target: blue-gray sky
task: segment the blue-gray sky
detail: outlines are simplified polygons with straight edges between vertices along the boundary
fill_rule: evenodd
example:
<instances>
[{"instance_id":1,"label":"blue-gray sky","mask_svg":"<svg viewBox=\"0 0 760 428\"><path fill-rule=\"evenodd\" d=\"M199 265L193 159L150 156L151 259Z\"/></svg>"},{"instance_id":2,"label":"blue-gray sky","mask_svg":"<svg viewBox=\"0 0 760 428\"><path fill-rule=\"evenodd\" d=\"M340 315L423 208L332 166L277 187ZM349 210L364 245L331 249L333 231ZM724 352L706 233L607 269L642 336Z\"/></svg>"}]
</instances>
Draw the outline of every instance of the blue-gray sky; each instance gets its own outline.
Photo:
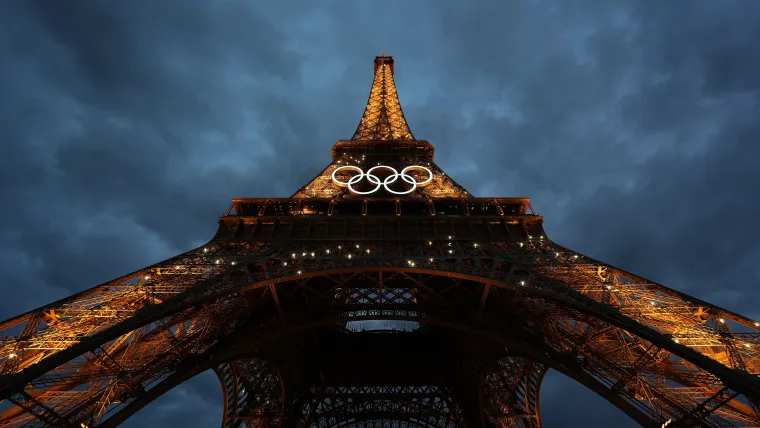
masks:
<instances>
[{"instance_id":1,"label":"blue-gray sky","mask_svg":"<svg viewBox=\"0 0 760 428\"><path fill-rule=\"evenodd\" d=\"M385 51L396 58L396 80L401 102L414 135L436 145L438 165L477 196L530 196L550 237L563 245L741 313L759 319L760 201L760 3L755 0L475 1L302 1L254 2L209 0L63 1L8 1L0 16L0 318L5 318L183 252L209 240L232 197L288 196L329 163L331 144L351 136L361 115L371 82L373 57ZM217 427L223 402L214 376L205 374L176 389L131 419L126 427ZM544 382L541 405L546 427L634 427L627 417L591 393L554 373Z\"/></svg>"}]
</instances>

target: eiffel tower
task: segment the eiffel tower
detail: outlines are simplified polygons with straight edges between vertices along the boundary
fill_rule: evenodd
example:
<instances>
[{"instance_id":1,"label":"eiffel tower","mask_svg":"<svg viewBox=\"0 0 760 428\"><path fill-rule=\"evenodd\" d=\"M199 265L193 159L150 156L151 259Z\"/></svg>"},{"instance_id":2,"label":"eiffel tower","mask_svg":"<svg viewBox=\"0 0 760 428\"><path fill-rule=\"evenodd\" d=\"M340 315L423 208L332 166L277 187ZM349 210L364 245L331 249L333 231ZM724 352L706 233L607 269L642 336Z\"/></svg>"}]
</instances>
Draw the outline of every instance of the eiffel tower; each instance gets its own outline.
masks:
<instances>
[{"instance_id":1,"label":"eiffel tower","mask_svg":"<svg viewBox=\"0 0 760 428\"><path fill-rule=\"evenodd\" d=\"M432 144L414 137L401 109L395 87L393 58L384 54L374 59L374 77L367 106L353 137L333 145L331 164L289 198L235 198L226 214L218 219L218 232L206 245L0 323L0 427L114 427L177 385L202 372L213 369L220 381L224 402L222 427L540 427L539 392L544 373L553 368L590 389L645 427L760 427L760 323L580 254L550 240L528 198L474 197L435 164Z\"/></svg>"}]
</instances>

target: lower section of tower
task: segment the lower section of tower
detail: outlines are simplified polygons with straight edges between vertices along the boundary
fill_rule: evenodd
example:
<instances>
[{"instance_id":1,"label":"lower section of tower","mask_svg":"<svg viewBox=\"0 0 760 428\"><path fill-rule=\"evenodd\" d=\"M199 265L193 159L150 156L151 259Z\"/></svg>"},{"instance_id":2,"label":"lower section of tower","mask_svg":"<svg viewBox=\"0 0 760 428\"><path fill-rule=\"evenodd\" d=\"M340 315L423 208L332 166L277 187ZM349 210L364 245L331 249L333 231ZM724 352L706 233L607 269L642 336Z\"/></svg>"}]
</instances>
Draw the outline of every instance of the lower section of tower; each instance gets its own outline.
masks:
<instances>
[{"instance_id":1,"label":"lower section of tower","mask_svg":"<svg viewBox=\"0 0 760 428\"><path fill-rule=\"evenodd\" d=\"M285 339L255 357L224 364L216 369L225 388L227 409L223 426L352 427L472 427L495 426L540 427L537 409L538 387L544 367L506 354L503 347L435 326L423 326L411 332L380 329L359 331L339 326L329 326Z\"/></svg>"},{"instance_id":2,"label":"lower section of tower","mask_svg":"<svg viewBox=\"0 0 760 428\"><path fill-rule=\"evenodd\" d=\"M224 388L224 427L440 427L539 426L538 387L545 367L552 368L587 387L645 427L658 427L670 420L673 427L759 426L758 335L736 329L757 323L603 264L550 242L531 216L529 226L509 218L407 219L403 215L379 220L359 217L246 222L244 218L220 229L219 238L205 246L5 323L7 335L1 342L0 407L0 426L17 427L48 426L71 428L115 427L168 391L207 369L216 370Z\"/></svg>"}]
</instances>

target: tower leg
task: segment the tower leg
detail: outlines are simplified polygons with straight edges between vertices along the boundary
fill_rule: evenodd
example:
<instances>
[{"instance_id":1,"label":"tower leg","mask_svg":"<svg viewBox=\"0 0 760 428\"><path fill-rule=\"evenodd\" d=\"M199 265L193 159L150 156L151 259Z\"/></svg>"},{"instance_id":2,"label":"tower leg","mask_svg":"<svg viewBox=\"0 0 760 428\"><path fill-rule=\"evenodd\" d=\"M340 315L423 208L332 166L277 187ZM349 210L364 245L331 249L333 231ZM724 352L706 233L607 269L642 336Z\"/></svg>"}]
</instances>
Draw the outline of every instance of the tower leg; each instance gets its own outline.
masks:
<instances>
[{"instance_id":1,"label":"tower leg","mask_svg":"<svg viewBox=\"0 0 760 428\"><path fill-rule=\"evenodd\" d=\"M486 421L490 426L532 428L540 428L541 424L538 404L540 383L546 370L542 365L521 358L507 357L501 359L485 373L481 398Z\"/></svg>"},{"instance_id":2,"label":"tower leg","mask_svg":"<svg viewBox=\"0 0 760 428\"><path fill-rule=\"evenodd\" d=\"M225 399L225 407L222 428L255 427L275 427L280 426L282 420L283 406L283 391L282 384L275 370L267 362L254 358L244 360L238 360L219 365L215 370L224 387Z\"/></svg>"}]
</instances>

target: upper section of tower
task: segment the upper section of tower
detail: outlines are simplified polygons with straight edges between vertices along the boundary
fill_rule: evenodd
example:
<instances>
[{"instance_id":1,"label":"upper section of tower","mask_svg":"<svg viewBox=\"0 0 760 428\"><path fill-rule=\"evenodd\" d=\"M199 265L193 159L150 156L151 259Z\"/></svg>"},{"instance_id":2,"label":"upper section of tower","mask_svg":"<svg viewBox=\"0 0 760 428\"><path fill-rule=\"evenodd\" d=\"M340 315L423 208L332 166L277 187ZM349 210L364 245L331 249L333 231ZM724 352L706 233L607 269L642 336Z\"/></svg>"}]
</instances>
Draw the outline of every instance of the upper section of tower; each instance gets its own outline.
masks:
<instances>
[{"instance_id":1,"label":"upper section of tower","mask_svg":"<svg viewBox=\"0 0 760 428\"><path fill-rule=\"evenodd\" d=\"M408 140L415 140L408 125L399 102L398 96L393 76L395 69L393 58L384 54L375 58L374 63L374 78L366 108L358 126L351 140L357 141Z\"/></svg>"},{"instance_id":2,"label":"upper section of tower","mask_svg":"<svg viewBox=\"0 0 760 428\"><path fill-rule=\"evenodd\" d=\"M414 198L458 198L469 197L469 193L441 170L434 162L434 149L428 141L414 139L401 109L394 81L394 59L384 54L374 59L374 78L368 102L359 125L351 140L340 140L332 148L332 162L317 176L295 193L292 197L313 199L390 198L396 200Z\"/></svg>"}]
</instances>

